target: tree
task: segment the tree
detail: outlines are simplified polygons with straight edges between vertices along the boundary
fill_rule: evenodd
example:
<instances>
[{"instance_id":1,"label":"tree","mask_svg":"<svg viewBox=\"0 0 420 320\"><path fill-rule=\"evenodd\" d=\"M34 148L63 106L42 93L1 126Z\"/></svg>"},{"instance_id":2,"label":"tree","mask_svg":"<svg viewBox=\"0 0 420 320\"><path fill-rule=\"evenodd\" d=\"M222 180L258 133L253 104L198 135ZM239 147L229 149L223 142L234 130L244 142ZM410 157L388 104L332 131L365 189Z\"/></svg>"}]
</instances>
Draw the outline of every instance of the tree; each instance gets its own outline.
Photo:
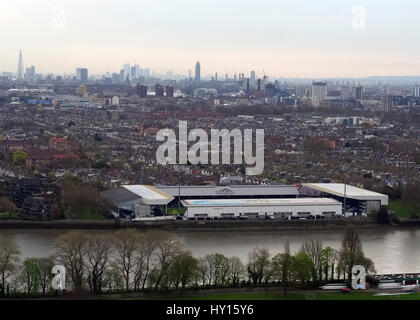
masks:
<instances>
[{"instance_id":1,"label":"tree","mask_svg":"<svg viewBox=\"0 0 420 320\"><path fill-rule=\"evenodd\" d=\"M154 288L157 289L161 283L163 277L168 278L168 272L171 266L175 259L182 251L182 245L179 241L175 240L173 235L169 233L162 231L156 231L156 238L157 239L156 246L156 263L154 271L155 277L155 283Z\"/></svg>"},{"instance_id":2,"label":"tree","mask_svg":"<svg viewBox=\"0 0 420 320\"><path fill-rule=\"evenodd\" d=\"M284 252L278 254L273 257L272 262L272 273L273 277L281 282L283 287L283 291L286 296L287 294L287 288L289 284L292 277L292 270L293 258L290 252L289 242L286 242L284 246Z\"/></svg>"},{"instance_id":3,"label":"tree","mask_svg":"<svg viewBox=\"0 0 420 320\"><path fill-rule=\"evenodd\" d=\"M36 262L38 266L37 270L38 274L39 284L41 289L42 295L45 295L47 291L50 287L52 278L53 278L52 273L52 269L54 265L54 262L52 258L47 257L44 257L40 258L36 258Z\"/></svg>"},{"instance_id":4,"label":"tree","mask_svg":"<svg viewBox=\"0 0 420 320\"><path fill-rule=\"evenodd\" d=\"M23 263L21 267L21 279L26 292L29 295L34 295L38 292L38 288L40 283L39 274L39 266L36 258L26 258L23 262Z\"/></svg>"},{"instance_id":5,"label":"tree","mask_svg":"<svg viewBox=\"0 0 420 320\"><path fill-rule=\"evenodd\" d=\"M23 151L18 150L13 153L13 165L20 166L24 165L26 160L28 157L28 155Z\"/></svg>"},{"instance_id":6,"label":"tree","mask_svg":"<svg viewBox=\"0 0 420 320\"><path fill-rule=\"evenodd\" d=\"M16 211L16 205L6 197L0 197L0 212L12 212Z\"/></svg>"},{"instance_id":7,"label":"tree","mask_svg":"<svg viewBox=\"0 0 420 320\"><path fill-rule=\"evenodd\" d=\"M0 294L3 295L7 292L6 287L6 281L13 273L17 269L20 258L18 257L21 253L20 249L14 240L8 237L2 237L0 240L0 275L1 279L0 286Z\"/></svg>"},{"instance_id":8,"label":"tree","mask_svg":"<svg viewBox=\"0 0 420 320\"><path fill-rule=\"evenodd\" d=\"M198 267L197 271L198 275L197 276L201 281L202 286L205 286L207 282L210 286L212 280L208 280L210 272L209 264L208 262L208 258L210 255L205 256L207 257L200 257L198 260Z\"/></svg>"},{"instance_id":9,"label":"tree","mask_svg":"<svg viewBox=\"0 0 420 320\"><path fill-rule=\"evenodd\" d=\"M329 247L326 247L322 249L321 256L321 268L323 272L324 276L324 280L327 281L334 278L334 269L337 258L337 256L336 252L333 248Z\"/></svg>"},{"instance_id":10,"label":"tree","mask_svg":"<svg viewBox=\"0 0 420 320\"><path fill-rule=\"evenodd\" d=\"M154 253L156 248L158 234L153 231L149 231L142 235L137 251L135 262L134 280L134 284L135 290L144 290L146 284L149 279L150 273L152 269L152 265Z\"/></svg>"},{"instance_id":11,"label":"tree","mask_svg":"<svg viewBox=\"0 0 420 320\"><path fill-rule=\"evenodd\" d=\"M112 242L107 235L101 234L91 234L87 236L86 255L88 276L88 280L92 293L100 293L102 290L104 273L110 261L112 250Z\"/></svg>"},{"instance_id":12,"label":"tree","mask_svg":"<svg viewBox=\"0 0 420 320\"><path fill-rule=\"evenodd\" d=\"M83 287L85 271L84 255L86 248L86 234L79 231L74 231L65 234L59 237L56 242L55 246L56 250L56 259L58 263L62 265L66 268L66 272L70 277L75 291L80 291Z\"/></svg>"},{"instance_id":13,"label":"tree","mask_svg":"<svg viewBox=\"0 0 420 320\"><path fill-rule=\"evenodd\" d=\"M353 226L349 226L346 230L345 236L344 236L342 244L342 248L340 252L340 261L342 265L342 268L345 273L347 277L348 282L350 283L352 276L352 269L358 259L363 256L362 245L358 235Z\"/></svg>"},{"instance_id":14,"label":"tree","mask_svg":"<svg viewBox=\"0 0 420 320\"><path fill-rule=\"evenodd\" d=\"M214 285L219 286L223 286L226 284L228 276L229 268L229 259L225 256L224 255L219 253L215 253L214 260Z\"/></svg>"},{"instance_id":15,"label":"tree","mask_svg":"<svg viewBox=\"0 0 420 320\"><path fill-rule=\"evenodd\" d=\"M249 276L252 280L254 285L261 285L262 281L264 280L268 281L270 274L270 255L268 249L263 249L255 248L249 255L249 260L247 268Z\"/></svg>"},{"instance_id":16,"label":"tree","mask_svg":"<svg viewBox=\"0 0 420 320\"><path fill-rule=\"evenodd\" d=\"M111 262L109 267L105 270L104 275L103 285L105 288L106 286L109 291L113 291L114 290L118 291L123 289L125 284L124 278L121 267L116 263L115 262Z\"/></svg>"},{"instance_id":17,"label":"tree","mask_svg":"<svg viewBox=\"0 0 420 320\"><path fill-rule=\"evenodd\" d=\"M131 229L125 230L120 230L116 232L113 237L113 241L115 249L116 258L116 262L120 267L124 278L126 291L129 292L131 284L132 275L137 251L139 247L141 239L141 234L136 231Z\"/></svg>"},{"instance_id":18,"label":"tree","mask_svg":"<svg viewBox=\"0 0 420 320\"><path fill-rule=\"evenodd\" d=\"M319 240L315 239L311 239L311 240L304 242L302 246L301 251L307 254L312 260L314 264L316 272L313 276L314 277L313 281L322 280L322 244Z\"/></svg>"},{"instance_id":19,"label":"tree","mask_svg":"<svg viewBox=\"0 0 420 320\"><path fill-rule=\"evenodd\" d=\"M197 271L198 264L198 260L192 256L190 252L183 252L174 258L174 262L172 263L170 272L174 286L177 288L181 285L181 288L183 289L188 285L194 281L195 275Z\"/></svg>"},{"instance_id":20,"label":"tree","mask_svg":"<svg viewBox=\"0 0 420 320\"><path fill-rule=\"evenodd\" d=\"M229 269L228 267L229 272L228 273L231 284L235 287L239 285L240 281L243 276L245 272L245 267L242 262L238 257L233 257L229 258L228 263Z\"/></svg>"},{"instance_id":21,"label":"tree","mask_svg":"<svg viewBox=\"0 0 420 320\"><path fill-rule=\"evenodd\" d=\"M84 219L91 216L108 217L110 211L107 205L107 201L103 199L97 188L87 185L79 185L69 180L68 180L63 184L62 191L62 199L61 203L64 211L69 218Z\"/></svg>"},{"instance_id":22,"label":"tree","mask_svg":"<svg viewBox=\"0 0 420 320\"><path fill-rule=\"evenodd\" d=\"M305 285L310 282L315 272L315 266L311 258L305 253L301 251L294 256L292 260L292 264L291 268L293 273L296 278L300 281L301 285Z\"/></svg>"}]
</instances>

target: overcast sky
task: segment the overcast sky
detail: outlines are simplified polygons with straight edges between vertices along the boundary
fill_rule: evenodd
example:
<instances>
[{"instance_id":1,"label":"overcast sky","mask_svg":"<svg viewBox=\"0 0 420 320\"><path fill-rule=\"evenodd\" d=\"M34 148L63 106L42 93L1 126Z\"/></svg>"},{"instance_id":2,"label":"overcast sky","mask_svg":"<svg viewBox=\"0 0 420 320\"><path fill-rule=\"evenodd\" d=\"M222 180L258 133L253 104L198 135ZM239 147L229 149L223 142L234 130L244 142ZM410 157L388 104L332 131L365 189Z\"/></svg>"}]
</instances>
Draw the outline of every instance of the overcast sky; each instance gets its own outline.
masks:
<instances>
[{"instance_id":1,"label":"overcast sky","mask_svg":"<svg viewBox=\"0 0 420 320\"><path fill-rule=\"evenodd\" d=\"M217 71L220 77L226 73L243 72L248 75L251 69L275 77L351 77L375 75L420 75L420 2L416 0L286 0L132 0L63 0L59 1L43 0L0 1L0 71L17 72L18 48L22 49L25 67L35 65L40 73L73 73L76 66L88 67L90 74L119 71L124 63L128 62L160 72L171 70L176 73L187 74L189 69L193 69L196 61L200 60L204 77Z\"/></svg>"}]
</instances>

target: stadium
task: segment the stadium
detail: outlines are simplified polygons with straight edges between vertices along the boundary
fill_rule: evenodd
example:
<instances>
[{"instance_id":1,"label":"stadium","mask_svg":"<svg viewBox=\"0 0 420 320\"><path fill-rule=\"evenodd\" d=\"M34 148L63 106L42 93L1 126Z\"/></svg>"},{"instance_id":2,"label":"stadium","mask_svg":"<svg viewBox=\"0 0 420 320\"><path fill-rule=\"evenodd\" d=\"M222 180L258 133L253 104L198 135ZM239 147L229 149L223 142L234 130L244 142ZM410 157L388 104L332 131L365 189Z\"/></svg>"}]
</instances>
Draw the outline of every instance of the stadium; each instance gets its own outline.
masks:
<instances>
[{"instance_id":1,"label":"stadium","mask_svg":"<svg viewBox=\"0 0 420 320\"><path fill-rule=\"evenodd\" d=\"M190 220L209 219L213 220L230 219L242 219L246 220L255 219L277 220L316 219L335 219L350 216L365 216L376 211L382 206L388 204L388 196L353 186L341 184L304 184L299 186L293 185L248 185L226 186L165 186L125 185L115 189L105 191L101 194L106 198L111 207L115 217L133 220L149 219L155 217L168 216L168 209L174 209L180 218Z\"/></svg>"}]
</instances>

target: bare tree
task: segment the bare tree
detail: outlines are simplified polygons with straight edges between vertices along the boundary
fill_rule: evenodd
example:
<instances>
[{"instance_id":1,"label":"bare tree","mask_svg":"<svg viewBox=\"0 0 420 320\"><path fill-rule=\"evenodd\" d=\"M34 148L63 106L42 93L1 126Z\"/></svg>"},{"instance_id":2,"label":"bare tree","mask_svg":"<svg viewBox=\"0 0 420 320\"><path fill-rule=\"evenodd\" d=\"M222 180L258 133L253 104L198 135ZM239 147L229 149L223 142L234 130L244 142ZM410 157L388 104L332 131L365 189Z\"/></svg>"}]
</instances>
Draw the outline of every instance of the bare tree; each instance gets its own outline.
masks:
<instances>
[{"instance_id":1,"label":"bare tree","mask_svg":"<svg viewBox=\"0 0 420 320\"><path fill-rule=\"evenodd\" d=\"M156 234L157 241L156 248L156 253L157 263L155 267L156 278L155 283L155 289L157 289L161 283L162 279L167 276L167 273L173 262L174 258L182 252L182 245L179 241L175 240L172 234L162 231L157 231Z\"/></svg>"},{"instance_id":2,"label":"bare tree","mask_svg":"<svg viewBox=\"0 0 420 320\"><path fill-rule=\"evenodd\" d=\"M209 275L209 266L205 257L200 257L198 260L198 267L197 274L198 272L198 277L201 281L201 283L203 287L206 285Z\"/></svg>"},{"instance_id":3,"label":"bare tree","mask_svg":"<svg viewBox=\"0 0 420 320\"><path fill-rule=\"evenodd\" d=\"M267 281L270 275L270 266L271 268L270 255L268 249L262 248L256 248L251 252L249 254L249 259L247 267L249 275L255 285L261 285L262 281L265 280Z\"/></svg>"},{"instance_id":4,"label":"bare tree","mask_svg":"<svg viewBox=\"0 0 420 320\"><path fill-rule=\"evenodd\" d=\"M115 250L116 258L116 262L120 267L124 278L125 284L125 288L127 292L130 290L131 282L132 275L137 251L139 247L141 239L141 234L137 231L130 229L125 230L120 230L115 233L113 239Z\"/></svg>"},{"instance_id":5,"label":"bare tree","mask_svg":"<svg viewBox=\"0 0 420 320\"><path fill-rule=\"evenodd\" d=\"M87 236L87 246L86 250L87 264L88 278L91 289L94 293L98 293L102 291L103 280L103 276L106 269L110 261L112 250L112 242L108 236L103 234L99 234L95 233Z\"/></svg>"},{"instance_id":6,"label":"bare tree","mask_svg":"<svg viewBox=\"0 0 420 320\"><path fill-rule=\"evenodd\" d=\"M323 271L322 266L322 242L317 239L311 239L311 240L304 242L301 248L301 251L307 254L312 260L314 264L317 273L313 275L315 281L318 280L322 280L322 275Z\"/></svg>"},{"instance_id":7,"label":"bare tree","mask_svg":"<svg viewBox=\"0 0 420 320\"><path fill-rule=\"evenodd\" d=\"M340 252L340 260L342 267L345 272L348 281L351 281L352 275L352 269L358 259L363 256L362 245L358 235L353 226L346 227L346 232L342 244L342 248Z\"/></svg>"},{"instance_id":8,"label":"bare tree","mask_svg":"<svg viewBox=\"0 0 420 320\"><path fill-rule=\"evenodd\" d=\"M44 257L42 258L36 258L37 263L38 267L38 272L39 284L42 292L42 296L46 294L47 290L50 286L51 281L52 277L52 269L54 265L53 259L48 257Z\"/></svg>"},{"instance_id":9,"label":"bare tree","mask_svg":"<svg viewBox=\"0 0 420 320\"><path fill-rule=\"evenodd\" d=\"M15 241L8 237L2 237L0 240L0 278L1 276L0 291L1 295L5 295L6 291L6 284L7 280L17 268L20 259L19 256L21 252L18 246Z\"/></svg>"},{"instance_id":10,"label":"bare tree","mask_svg":"<svg viewBox=\"0 0 420 320\"><path fill-rule=\"evenodd\" d=\"M231 257L228 262L229 268L229 277L233 286L238 286L245 272L245 267L241 260L237 257Z\"/></svg>"},{"instance_id":11,"label":"bare tree","mask_svg":"<svg viewBox=\"0 0 420 320\"><path fill-rule=\"evenodd\" d=\"M66 273L70 275L75 291L80 291L83 287L85 271L84 257L86 246L86 234L79 231L74 231L65 234L58 238L55 245L56 251L56 258L57 262L63 265L66 269Z\"/></svg>"},{"instance_id":12,"label":"bare tree","mask_svg":"<svg viewBox=\"0 0 420 320\"><path fill-rule=\"evenodd\" d=\"M141 285L141 290L144 290L147 282L149 278L153 265L154 252L155 252L157 244L157 240L159 236L155 231L150 231L143 234L138 248L135 262L134 281L136 290L140 290L140 283Z\"/></svg>"},{"instance_id":13,"label":"bare tree","mask_svg":"<svg viewBox=\"0 0 420 320\"><path fill-rule=\"evenodd\" d=\"M275 279L280 280L283 287L284 294L287 295L287 289L292 277L292 270L293 258L290 252L290 247L288 241L284 245L284 252L280 253L273 257L272 262L272 274Z\"/></svg>"}]
</instances>

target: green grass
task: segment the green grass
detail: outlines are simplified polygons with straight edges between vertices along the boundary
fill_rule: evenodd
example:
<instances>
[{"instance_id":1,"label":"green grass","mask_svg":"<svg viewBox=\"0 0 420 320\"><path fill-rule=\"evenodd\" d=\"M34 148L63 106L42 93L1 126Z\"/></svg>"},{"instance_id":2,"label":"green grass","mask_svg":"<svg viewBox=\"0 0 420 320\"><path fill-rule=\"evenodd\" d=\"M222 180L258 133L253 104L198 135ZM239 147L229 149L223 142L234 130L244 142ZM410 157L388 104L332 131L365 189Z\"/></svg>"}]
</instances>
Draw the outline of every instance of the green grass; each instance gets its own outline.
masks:
<instances>
[{"instance_id":1,"label":"green grass","mask_svg":"<svg viewBox=\"0 0 420 320\"><path fill-rule=\"evenodd\" d=\"M388 206L389 209L395 212L396 216L400 218L405 218L410 219L411 217L408 209L404 203L400 200L393 200L395 201L391 201Z\"/></svg>"},{"instance_id":2,"label":"green grass","mask_svg":"<svg viewBox=\"0 0 420 320\"><path fill-rule=\"evenodd\" d=\"M77 213L77 215L73 216L72 219L81 220L106 220L106 218L101 214L97 212L86 209L88 210L84 210L81 212Z\"/></svg>"},{"instance_id":3,"label":"green grass","mask_svg":"<svg viewBox=\"0 0 420 320\"><path fill-rule=\"evenodd\" d=\"M8 212L4 213L0 213L0 219L20 219L19 213L17 212Z\"/></svg>"},{"instance_id":4,"label":"green grass","mask_svg":"<svg viewBox=\"0 0 420 320\"><path fill-rule=\"evenodd\" d=\"M184 214L185 212L185 208L168 208L168 214L173 215Z\"/></svg>"},{"instance_id":5,"label":"green grass","mask_svg":"<svg viewBox=\"0 0 420 320\"><path fill-rule=\"evenodd\" d=\"M396 296L376 296L372 293L364 292L352 292L348 294L337 292L320 293L318 292L311 293L310 291L306 293L291 293L284 295L281 293L253 293L231 294L202 295L179 297L172 297L157 299L158 300L201 300L420 300L420 293L407 294L403 294Z\"/></svg>"}]
</instances>

